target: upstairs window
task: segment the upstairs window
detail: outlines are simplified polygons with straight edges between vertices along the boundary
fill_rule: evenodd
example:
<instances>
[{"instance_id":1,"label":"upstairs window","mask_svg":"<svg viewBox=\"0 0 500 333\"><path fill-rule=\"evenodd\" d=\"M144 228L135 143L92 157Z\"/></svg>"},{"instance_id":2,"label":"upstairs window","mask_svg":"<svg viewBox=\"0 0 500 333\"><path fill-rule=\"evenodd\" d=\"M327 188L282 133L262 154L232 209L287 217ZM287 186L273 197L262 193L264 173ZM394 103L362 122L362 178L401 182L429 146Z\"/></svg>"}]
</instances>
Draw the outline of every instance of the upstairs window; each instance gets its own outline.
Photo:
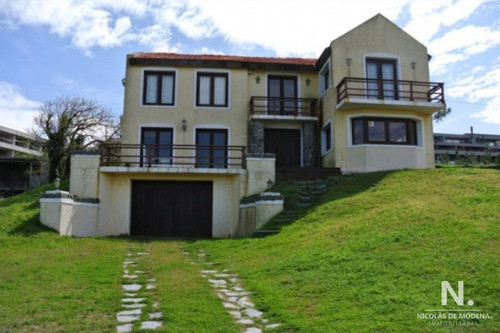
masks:
<instances>
[{"instance_id":1,"label":"upstairs window","mask_svg":"<svg viewBox=\"0 0 500 333\"><path fill-rule=\"evenodd\" d=\"M175 103L175 72L151 71L146 71L144 74L144 82L143 101L143 105L160 105L173 106Z\"/></svg>"},{"instance_id":2,"label":"upstairs window","mask_svg":"<svg viewBox=\"0 0 500 333\"><path fill-rule=\"evenodd\" d=\"M319 81L320 87L320 96L322 96L330 87L330 64L328 61L323 67L320 72L319 78L320 82Z\"/></svg>"},{"instance_id":3,"label":"upstairs window","mask_svg":"<svg viewBox=\"0 0 500 333\"><path fill-rule=\"evenodd\" d=\"M397 71L396 60L368 58L366 61L366 67L367 79L369 79L367 88L368 98L378 99L397 100L398 98Z\"/></svg>"},{"instance_id":4,"label":"upstairs window","mask_svg":"<svg viewBox=\"0 0 500 333\"><path fill-rule=\"evenodd\" d=\"M207 107L228 107L228 73L198 72L197 77L196 102L196 106Z\"/></svg>"},{"instance_id":5,"label":"upstairs window","mask_svg":"<svg viewBox=\"0 0 500 333\"><path fill-rule=\"evenodd\" d=\"M332 149L332 130L331 121L329 121L321 130L321 151L322 155L324 155Z\"/></svg>"},{"instance_id":6,"label":"upstairs window","mask_svg":"<svg viewBox=\"0 0 500 333\"><path fill-rule=\"evenodd\" d=\"M382 144L405 145L417 145L416 126L416 122L408 119L397 119L375 118L356 118L352 120L352 140L354 145L367 144Z\"/></svg>"}]
</instances>

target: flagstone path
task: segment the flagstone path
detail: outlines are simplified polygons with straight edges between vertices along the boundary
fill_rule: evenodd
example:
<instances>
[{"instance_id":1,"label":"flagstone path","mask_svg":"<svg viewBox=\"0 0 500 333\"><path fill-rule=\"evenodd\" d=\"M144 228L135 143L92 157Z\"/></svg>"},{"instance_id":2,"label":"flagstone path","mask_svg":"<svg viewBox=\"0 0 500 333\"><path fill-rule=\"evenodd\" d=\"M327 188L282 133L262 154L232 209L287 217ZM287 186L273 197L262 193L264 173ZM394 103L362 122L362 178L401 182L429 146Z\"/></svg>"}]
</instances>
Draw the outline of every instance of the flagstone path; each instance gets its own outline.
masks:
<instances>
[{"instance_id":1,"label":"flagstone path","mask_svg":"<svg viewBox=\"0 0 500 333\"><path fill-rule=\"evenodd\" d=\"M214 263L209 260L208 256L204 251L200 249L193 259L189 252L182 252L191 259L189 259L192 265L199 264L206 269L200 270L200 275L207 280L211 286L217 290L217 296L222 300L222 304L237 323L241 325L243 333L261 333L263 330L268 331L281 326L281 323L270 323L263 312L256 309L250 297L251 293L243 288L237 274L232 273L227 269L218 270L214 268Z\"/></svg>"},{"instance_id":2,"label":"flagstone path","mask_svg":"<svg viewBox=\"0 0 500 333\"><path fill-rule=\"evenodd\" d=\"M122 286L124 294L122 300L122 309L116 314L116 318L119 324L116 328L117 333L122 333L131 332L135 328L143 330L154 330L163 326L162 318L163 314L159 309L159 304L156 297L155 291L156 285L155 286L156 279L150 276L150 265L149 250L146 248L134 248L129 249L123 262L124 273L122 277L123 282Z\"/></svg>"}]
</instances>

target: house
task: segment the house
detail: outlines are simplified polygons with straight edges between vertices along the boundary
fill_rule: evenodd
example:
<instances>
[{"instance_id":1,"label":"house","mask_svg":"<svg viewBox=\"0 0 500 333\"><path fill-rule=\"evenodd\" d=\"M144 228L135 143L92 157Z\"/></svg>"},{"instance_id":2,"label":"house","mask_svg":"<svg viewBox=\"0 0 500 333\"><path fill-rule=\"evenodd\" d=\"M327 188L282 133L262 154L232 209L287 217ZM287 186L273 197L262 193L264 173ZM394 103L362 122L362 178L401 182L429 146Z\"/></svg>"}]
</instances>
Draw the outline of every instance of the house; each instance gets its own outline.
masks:
<instances>
[{"instance_id":1,"label":"house","mask_svg":"<svg viewBox=\"0 0 500 333\"><path fill-rule=\"evenodd\" d=\"M434 133L434 138L435 160L441 163L454 163L466 156L472 156L473 160L482 161L486 157L488 159L487 163L493 163L498 157L500 150L500 135L490 134L484 134L474 133L472 126L471 128L471 132L462 134Z\"/></svg>"},{"instance_id":2,"label":"house","mask_svg":"<svg viewBox=\"0 0 500 333\"><path fill-rule=\"evenodd\" d=\"M165 53L135 53L127 55L124 108L121 124L121 144L104 146L101 157L77 155L72 159L71 192L79 197L96 198L100 201L91 209L96 222L82 233L92 235L120 234L210 237L231 237L249 234L283 208L279 194L262 193L275 181L275 170L291 168L336 168L344 172L365 172L379 170L434 167L432 114L445 107L443 84L429 82L427 48L380 14L331 42L318 59L253 57L218 55L196 55ZM57 207L57 198L44 198L49 202ZM69 222L64 227L70 229L77 224Z\"/></svg>"},{"instance_id":3,"label":"house","mask_svg":"<svg viewBox=\"0 0 500 333\"><path fill-rule=\"evenodd\" d=\"M47 178L36 171L40 168L40 161L35 157L42 156L40 144L29 134L6 126L0 125L0 198L20 193L26 190L43 184L47 182Z\"/></svg>"}]
</instances>

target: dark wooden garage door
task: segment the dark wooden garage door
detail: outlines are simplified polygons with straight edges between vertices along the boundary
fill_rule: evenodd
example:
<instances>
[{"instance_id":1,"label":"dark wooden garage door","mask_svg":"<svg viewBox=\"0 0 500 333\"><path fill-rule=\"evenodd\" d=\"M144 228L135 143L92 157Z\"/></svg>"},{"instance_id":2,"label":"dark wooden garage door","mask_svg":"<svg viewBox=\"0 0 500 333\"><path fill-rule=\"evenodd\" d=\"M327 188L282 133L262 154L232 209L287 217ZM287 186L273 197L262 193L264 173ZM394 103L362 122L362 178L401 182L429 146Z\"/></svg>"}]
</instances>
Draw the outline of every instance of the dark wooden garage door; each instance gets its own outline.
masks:
<instances>
[{"instance_id":1,"label":"dark wooden garage door","mask_svg":"<svg viewBox=\"0 0 500 333\"><path fill-rule=\"evenodd\" d=\"M212 207L213 197L212 190L213 186L212 182L192 181L141 181L137 180L132 182L131 227L131 235L179 237L212 237Z\"/></svg>"},{"instance_id":2,"label":"dark wooden garage door","mask_svg":"<svg viewBox=\"0 0 500 333\"><path fill-rule=\"evenodd\" d=\"M276 155L276 167L300 167L301 156L300 151L300 130L269 129L265 129L264 134L264 149L265 153L272 153Z\"/></svg>"}]
</instances>

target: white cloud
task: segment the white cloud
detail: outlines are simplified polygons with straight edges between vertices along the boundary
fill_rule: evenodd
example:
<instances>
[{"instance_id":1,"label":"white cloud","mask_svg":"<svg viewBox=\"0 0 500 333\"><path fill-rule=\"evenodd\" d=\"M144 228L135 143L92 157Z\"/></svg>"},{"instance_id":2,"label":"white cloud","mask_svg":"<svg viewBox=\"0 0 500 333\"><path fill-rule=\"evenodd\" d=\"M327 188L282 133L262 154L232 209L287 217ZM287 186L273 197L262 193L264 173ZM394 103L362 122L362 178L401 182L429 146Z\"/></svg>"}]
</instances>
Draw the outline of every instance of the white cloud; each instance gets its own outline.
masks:
<instances>
[{"instance_id":1,"label":"white cloud","mask_svg":"<svg viewBox=\"0 0 500 333\"><path fill-rule=\"evenodd\" d=\"M0 124L17 130L24 131L32 127L33 116L37 113L40 103L29 99L22 94L19 87L7 82L0 81Z\"/></svg>"},{"instance_id":2,"label":"white cloud","mask_svg":"<svg viewBox=\"0 0 500 333\"><path fill-rule=\"evenodd\" d=\"M448 95L454 98L465 99L470 103L486 104L483 110L473 114L469 117L478 118L487 123L500 124L500 112L497 111L500 109L500 66L497 65L490 69L486 68L481 69L477 67L472 69L469 73L458 78L447 91Z\"/></svg>"}]
</instances>

